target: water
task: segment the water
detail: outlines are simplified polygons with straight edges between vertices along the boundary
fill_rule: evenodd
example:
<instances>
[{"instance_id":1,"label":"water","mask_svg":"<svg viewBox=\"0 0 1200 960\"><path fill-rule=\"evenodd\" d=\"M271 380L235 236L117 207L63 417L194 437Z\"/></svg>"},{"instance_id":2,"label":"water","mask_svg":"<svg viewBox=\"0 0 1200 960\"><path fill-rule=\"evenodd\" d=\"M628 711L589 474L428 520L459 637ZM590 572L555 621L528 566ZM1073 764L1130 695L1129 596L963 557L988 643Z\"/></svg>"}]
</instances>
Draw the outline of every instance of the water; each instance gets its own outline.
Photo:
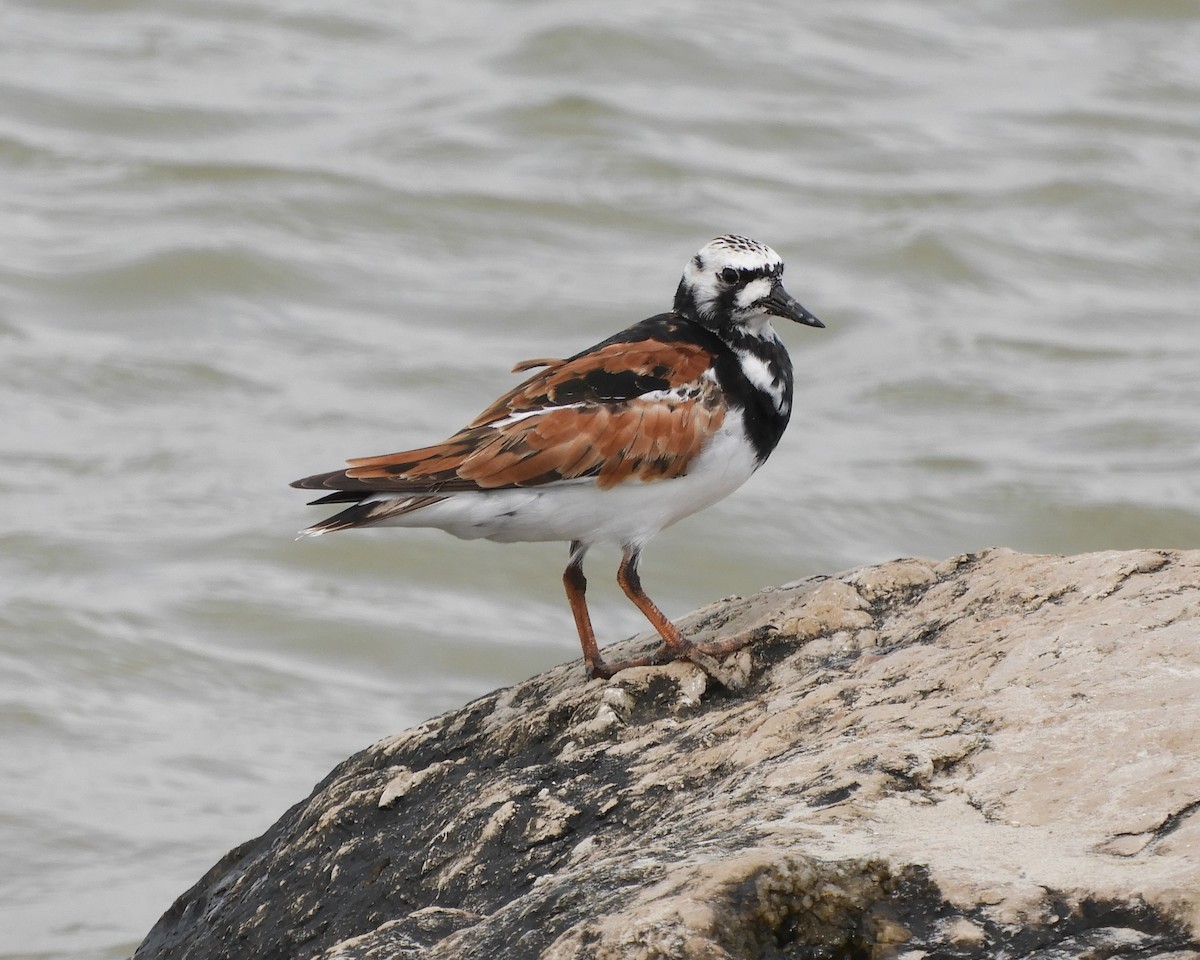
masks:
<instances>
[{"instance_id":1,"label":"water","mask_svg":"<svg viewBox=\"0 0 1200 960\"><path fill-rule=\"evenodd\" d=\"M8 0L0 17L0 770L0 957L124 957L169 903L230 847L264 829L342 757L381 737L579 653L559 581L565 546L463 543L436 532L364 531L295 544L294 531L319 516L287 482L354 457L440 439L514 381L506 368L523 357L565 355L668 305L685 258L716 233L740 231L772 244L788 259L788 287L829 329L784 329L798 369L797 416L770 464L740 493L656 539L642 568L648 589L673 616L718 597L905 554L939 558L992 544L1045 552L1200 545L1200 344L1196 313L1200 259L1200 6L1190 0L953 3L910 0L782 5L474 0L460 4L257 0ZM616 556L595 551L588 562L603 641L644 628L610 582Z\"/></svg>"}]
</instances>

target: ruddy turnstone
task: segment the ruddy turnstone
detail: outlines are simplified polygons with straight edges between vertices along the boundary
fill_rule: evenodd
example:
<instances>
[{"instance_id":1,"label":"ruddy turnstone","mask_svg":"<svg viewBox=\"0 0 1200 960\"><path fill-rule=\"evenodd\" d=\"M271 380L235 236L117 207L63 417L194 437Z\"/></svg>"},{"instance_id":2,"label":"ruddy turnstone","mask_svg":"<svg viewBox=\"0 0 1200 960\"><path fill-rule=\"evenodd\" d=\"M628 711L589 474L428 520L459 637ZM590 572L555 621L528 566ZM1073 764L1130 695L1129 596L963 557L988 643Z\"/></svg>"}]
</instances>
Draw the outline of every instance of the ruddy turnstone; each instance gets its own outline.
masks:
<instances>
[{"instance_id":1,"label":"ruddy turnstone","mask_svg":"<svg viewBox=\"0 0 1200 960\"><path fill-rule=\"evenodd\" d=\"M783 261L773 249L753 240L729 234L712 240L687 262L670 311L645 320L565 360L545 359L518 364L514 372L538 370L444 442L428 447L348 461L349 468L295 480L293 487L333 491L312 504L347 503L351 506L302 532L311 536L366 525L437 527L461 538L500 541L569 541L569 560L563 579L590 677L607 677L630 666L726 655L744 644L741 640L692 645L645 594L637 569L646 542L662 529L728 495L747 480L775 448L790 418L794 379L790 359L770 322L777 316L815 327L824 326L782 287ZM617 583L661 635L661 647L650 656L610 662L601 659L585 599L584 555L596 543L612 543L622 548Z\"/></svg>"}]
</instances>

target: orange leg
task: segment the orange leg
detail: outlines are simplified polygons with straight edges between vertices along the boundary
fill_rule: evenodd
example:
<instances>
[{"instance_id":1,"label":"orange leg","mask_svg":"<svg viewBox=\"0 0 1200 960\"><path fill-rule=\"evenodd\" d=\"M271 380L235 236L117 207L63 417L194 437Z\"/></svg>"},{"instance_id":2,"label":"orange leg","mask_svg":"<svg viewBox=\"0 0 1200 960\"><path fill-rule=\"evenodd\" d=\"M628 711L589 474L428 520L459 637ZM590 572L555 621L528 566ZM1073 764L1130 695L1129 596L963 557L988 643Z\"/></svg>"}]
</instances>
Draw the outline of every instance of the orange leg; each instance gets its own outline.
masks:
<instances>
[{"instance_id":1,"label":"orange leg","mask_svg":"<svg viewBox=\"0 0 1200 960\"><path fill-rule=\"evenodd\" d=\"M655 605L642 588L637 568L641 549L627 545L624 552L617 579L624 592L647 618L663 639L663 644L652 658L653 662L660 663L683 659L692 659L707 670L706 657L723 657L744 647L753 639L749 634L724 640L695 644L685 638L669 618Z\"/></svg>"},{"instance_id":2,"label":"orange leg","mask_svg":"<svg viewBox=\"0 0 1200 960\"><path fill-rule=\"evenodd\" d=\"M650 656L607 662L601 658L586 602L586 579L583 572L583 559L588 547L580 541L571 542L570 560L563 576L564 587L575 621L589 678L608 678L620 671L631 667L665 663L688 658L715 675L716 665L710 658L724 656L745 646L752 637L746 636L700 644L692 644L653 602L642 587L637 568L641 549L629 545L625 548L616 578L623 591L656 629L664 643Z\"/></svg>"},{"instance_id":3,"label":"orange leg","mask_svg":"<svg viewBox=\"0 0 1200 960\"><path fill-rule=\"evenodd\" d=\"M571 551L569 563L563 575L564 586L576 625L589 675L594 676L600 675L598 669L603 666L596 641L585 597L587 582L583 572L582 561L587 548L577 541L571 543Z\"/></svg>"},{"instance_id":4,"label":"orange leg","mask_svg":"<svg viewBox=\"0 0 1200 960\"><path fill-rule=\"evenodd\" d=\"M617 581L626 595L648 619L663 639L663 645L655 655L656 660L671 660L685 657L692 645L647 595L642 587L637 569L641 549L627 545L623 552L622 560L617 573Z\"/></svg>"},{"instance_id":5,"label":"orange leg","mask_svg":"<svg viewBox=\"0 0 1200 960\"><path fill-rule=\"evenodd\" d=\"M651 658L638 658L607 663L601 658L586 603L586 579L583 572L583 558L588 547L579 541L571 542L569 563L563 575L564 587L575 621L589 677L608 678L620 670L628 667L648 665L653 662Z\"/></svg>"}]
</instances>

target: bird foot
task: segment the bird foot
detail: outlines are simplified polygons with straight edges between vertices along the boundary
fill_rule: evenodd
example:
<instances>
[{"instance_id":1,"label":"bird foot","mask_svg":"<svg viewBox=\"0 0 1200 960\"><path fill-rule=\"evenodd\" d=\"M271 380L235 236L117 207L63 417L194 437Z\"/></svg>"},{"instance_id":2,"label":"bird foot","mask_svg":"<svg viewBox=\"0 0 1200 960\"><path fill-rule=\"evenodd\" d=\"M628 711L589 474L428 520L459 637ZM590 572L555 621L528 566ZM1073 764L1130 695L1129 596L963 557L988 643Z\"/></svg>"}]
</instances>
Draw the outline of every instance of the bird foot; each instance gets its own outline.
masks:
<instances>
[{"instance_id":1,"label":"bird foot","mask_svg":"<svg viewBox=\"0 0 1200 960\"><path fill-rule=\"evenodd\" d=\"M739 636L723 640L697 644L685 640L682 645L663 643L652 655L616 661L596 661L587 664L589 678L609 679L619 672L633 667L658 666L677 661L686 660L695 664L709 676L731 691L740 691L746 687L746 679L742 672L727 670L718 660L745 647L754 636Z\"/></svg>"},{"instance_id":2,"label":"bird foot","mask_svg":"<svg viewBox=\"0 0 1200 960\"><path fill-rule=\"evenodd\" d=\"M695 664L708 675L711 679L715 680L731 692L739 692L747 687L747 679L746 671L728 669L714 656L707 652L699 645L689 644L689 649L685 651L683 657L678 659L686 659Z\"/></svg>"},{"instance_id":3,"label":"bird foot","mask_svg":"<svg viewBox=\"0 0 1200 960\"><path fill-rule=\"evenodd\" d=\"M617 673L623 670L636 667L657 665L662 662L652 657L640 657L614 661L605 661L599 660L587 663L587 672L589 679L610 679Z\"/></svg>"},{"instance_id":4,"label":"bird foot","mask_svg":"<svg viewBox=\"0 0 1200 960\"><path fill-rule=\"evenodd\" d=\"M759 637L759 631L749 631L720 640L706 642L691 645L696 649L712 657L723 658L744 648Z\"/></svg>"}]
</instances>

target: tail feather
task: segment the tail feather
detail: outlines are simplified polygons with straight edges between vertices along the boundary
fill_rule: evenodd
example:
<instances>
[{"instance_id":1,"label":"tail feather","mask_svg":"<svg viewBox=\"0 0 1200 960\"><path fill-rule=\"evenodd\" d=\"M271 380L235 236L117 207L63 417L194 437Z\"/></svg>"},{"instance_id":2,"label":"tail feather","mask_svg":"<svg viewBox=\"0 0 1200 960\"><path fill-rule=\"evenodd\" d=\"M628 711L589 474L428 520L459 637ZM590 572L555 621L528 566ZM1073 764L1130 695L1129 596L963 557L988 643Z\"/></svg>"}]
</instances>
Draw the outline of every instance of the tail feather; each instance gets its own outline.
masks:
<instances>
[{"instance_id":1,"label":"tail feather","mask_svg":"<svg viewBox=\"0 0 1200 960\"><path fill-rule=\"evenodd\" d=\"M357 527L373 525L392 518L416 511L445 499L441 496L393 497L363 500L361 493L352 497L359 501L352 506L328 518L301 531L300 538L317 536L327 533ZM342 502L352 498L343 494L334 494L320 499L313 503Z\"/></svg>"},{"instance_id":2,"label":"tail feather","mask_svg":"<svg viewBox=\"0 0 1200 960\"><path fill-rule=\"evenodd\" d=\"M331 503L348 502L357 503L363 501L364 495L361 491L338 491L308 502L308 505L319 505Z\"/></svg>"}]
</instances>

